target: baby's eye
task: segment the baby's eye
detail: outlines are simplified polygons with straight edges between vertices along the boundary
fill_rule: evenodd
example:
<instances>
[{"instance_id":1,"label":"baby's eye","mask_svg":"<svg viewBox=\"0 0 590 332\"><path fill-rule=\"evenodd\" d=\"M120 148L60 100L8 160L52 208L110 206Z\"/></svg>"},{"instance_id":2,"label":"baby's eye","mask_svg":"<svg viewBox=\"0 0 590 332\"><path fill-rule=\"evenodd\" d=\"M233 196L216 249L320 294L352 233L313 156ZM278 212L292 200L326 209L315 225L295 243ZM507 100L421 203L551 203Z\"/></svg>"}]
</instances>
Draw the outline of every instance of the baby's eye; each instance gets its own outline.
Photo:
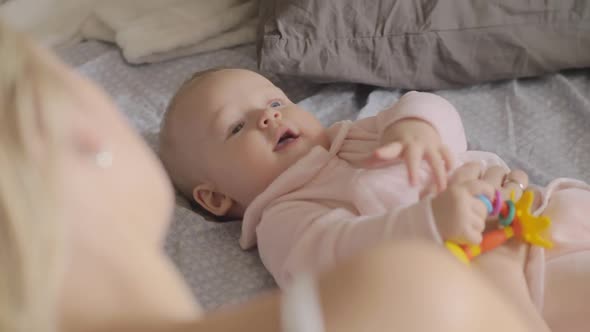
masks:
<instances>
[{"instance_id":1,"label":"baby's eye","mask_svg":"<svg viewBox=\"0 0 590 332\"><path fill-rule=\"evenodd\" d=\"M279 101L274 101L270 103L270 107L272 108L276 108L282 106L282 103Z\"/></svg>"},{"instance_id":2,"label":"baby's eye","mask_svg":"<svg viewBox=\"0 0 590 332\"><path fill-rule=\"evenodd\" d=\"M237 124L237 125L233 127L231 131L230 136L232 136L238 133L242 130L244 126L244 122L241 122Z\"/></svg>"}]
</instances>

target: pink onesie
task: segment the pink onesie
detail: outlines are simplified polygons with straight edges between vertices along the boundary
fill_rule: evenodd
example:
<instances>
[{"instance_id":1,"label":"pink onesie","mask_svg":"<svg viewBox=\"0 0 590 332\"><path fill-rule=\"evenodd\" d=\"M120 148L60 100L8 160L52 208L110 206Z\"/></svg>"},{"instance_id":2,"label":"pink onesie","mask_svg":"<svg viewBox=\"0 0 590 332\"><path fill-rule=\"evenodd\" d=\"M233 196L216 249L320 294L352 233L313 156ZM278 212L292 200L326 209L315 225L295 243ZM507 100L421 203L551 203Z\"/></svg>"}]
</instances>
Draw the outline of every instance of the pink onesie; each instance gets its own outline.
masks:
<instances>
[{"instance_id":1,"label":"pink onesie","mask_svg":"<svg viewBox=\"0 0 590 332\"><path fill-rule=\"evenodd\" d=\"M468 150L462 122L455 108L441 97L427 93L411 92L406 94L394 105L375 116L354 122L340 122L327 129L331 140L330 150L317 146L272 182L270 186L251 203L244 216L240 244L244 249L254 247L257 243L262 261L281 287L285 287L296 273L321 271L364 248L381 242L412 238L443 243L432 216L430 196L420 198L420 191L430 184L431 172L425 163L421 166L418 186L410 187L405 164L401 163L386 168L371 170L355 167L337 155L343 150L374 151L385 128L400 119L417 118L426 121L434 127L461 164L470 161L480 161L486 166L500 165L508 169L504 162L495 154ZM543 205L536 213L542 212L550 201L550 197L558 191L567 190L579 191L575 196L578 201L569 203L585 207L585 213L577 213L577 220L569 220L553 226L554 240L558 244L552 256L574 251L590 250L590 222L585 219L590 213L590 186L580 181L559 178L542 190ZM527 277L532 298L538 306L542 306L545 259L543 249L536 249L531 252L527 266Z\"/></svg>"}]
</instances>

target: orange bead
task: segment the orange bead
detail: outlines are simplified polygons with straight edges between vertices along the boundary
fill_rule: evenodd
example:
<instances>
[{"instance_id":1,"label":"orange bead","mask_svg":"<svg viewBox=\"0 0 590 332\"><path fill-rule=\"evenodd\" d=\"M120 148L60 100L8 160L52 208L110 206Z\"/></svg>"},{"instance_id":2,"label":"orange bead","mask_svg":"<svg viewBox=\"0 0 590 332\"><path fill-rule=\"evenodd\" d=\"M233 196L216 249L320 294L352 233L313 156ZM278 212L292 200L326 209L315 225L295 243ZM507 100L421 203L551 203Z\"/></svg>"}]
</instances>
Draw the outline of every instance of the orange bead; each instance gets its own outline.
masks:
<instances>
[{"instance_id":1,"label":"orange bead","mask_svg":"<svg viewBox=\"0 0 590 332\"><path fill-rule=\"evenodd\" d=\"M490 231L483 234L483 240L480 245L483 253L492 250L506 242L510 238L505 229L500 229L496 230Z\"/></svg>"}]
</instances>

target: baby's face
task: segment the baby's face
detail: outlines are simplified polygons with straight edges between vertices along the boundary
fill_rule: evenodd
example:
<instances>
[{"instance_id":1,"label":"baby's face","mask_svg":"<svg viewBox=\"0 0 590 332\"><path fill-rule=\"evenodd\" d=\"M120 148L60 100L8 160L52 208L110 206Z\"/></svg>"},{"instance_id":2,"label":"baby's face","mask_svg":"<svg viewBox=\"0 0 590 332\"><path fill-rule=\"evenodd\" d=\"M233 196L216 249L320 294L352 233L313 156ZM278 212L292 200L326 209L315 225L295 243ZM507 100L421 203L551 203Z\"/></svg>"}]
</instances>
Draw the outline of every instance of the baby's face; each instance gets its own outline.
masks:
<instances>
[{"instance_id":1,"label":"baby's face","mask_svg":"<svg viewBox=\"0 0 590 332\"><path fill-rule=\"evenodd\" d=\"M322 145L326 147L329 143L323 127L315 117L290 101L282 91L261 75L247 70L227 69L211 73L193 83L178 106L192 108L192 114L198 118L196 131L200 138L196 145L202 162L206 163L205 180L210 182L216 187L216 191L221 192L233 199L242 210L280 174L306 154L316 145ZM198 139L193 136L193 143Z\"/></svg>"}]
</instances>

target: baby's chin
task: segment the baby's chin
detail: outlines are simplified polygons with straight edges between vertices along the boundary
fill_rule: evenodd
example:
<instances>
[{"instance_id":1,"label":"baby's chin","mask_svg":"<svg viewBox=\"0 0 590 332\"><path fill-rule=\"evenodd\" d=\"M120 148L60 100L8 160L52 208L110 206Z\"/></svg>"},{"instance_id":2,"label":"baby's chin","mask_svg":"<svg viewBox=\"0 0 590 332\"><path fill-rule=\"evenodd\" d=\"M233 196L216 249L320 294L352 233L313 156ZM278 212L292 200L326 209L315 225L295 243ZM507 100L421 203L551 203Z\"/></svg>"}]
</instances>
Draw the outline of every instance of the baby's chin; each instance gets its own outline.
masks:
<instances>
[{"instance_id":1,"label":"baby's chin","mask_svg":"<svg viewBox=\"0 0 590 332\"><path fill-rule=\"evenodd\" d=\"M247 198L243 200L244 204L243 205L247 207L260 195L266 191L277 179L310 153L314 147L319 145L304 139L302 141L298 142L293 146L291 146L286 149L276 152L279 157L275 161L274 163L265 166L258 164L256 169L251 172L241 170L247 178L244 183L251 183L246 186L252 188ZM259 174L258 181L255 180L257 176L253 174Z\"/></svg>"}]
</instances>

